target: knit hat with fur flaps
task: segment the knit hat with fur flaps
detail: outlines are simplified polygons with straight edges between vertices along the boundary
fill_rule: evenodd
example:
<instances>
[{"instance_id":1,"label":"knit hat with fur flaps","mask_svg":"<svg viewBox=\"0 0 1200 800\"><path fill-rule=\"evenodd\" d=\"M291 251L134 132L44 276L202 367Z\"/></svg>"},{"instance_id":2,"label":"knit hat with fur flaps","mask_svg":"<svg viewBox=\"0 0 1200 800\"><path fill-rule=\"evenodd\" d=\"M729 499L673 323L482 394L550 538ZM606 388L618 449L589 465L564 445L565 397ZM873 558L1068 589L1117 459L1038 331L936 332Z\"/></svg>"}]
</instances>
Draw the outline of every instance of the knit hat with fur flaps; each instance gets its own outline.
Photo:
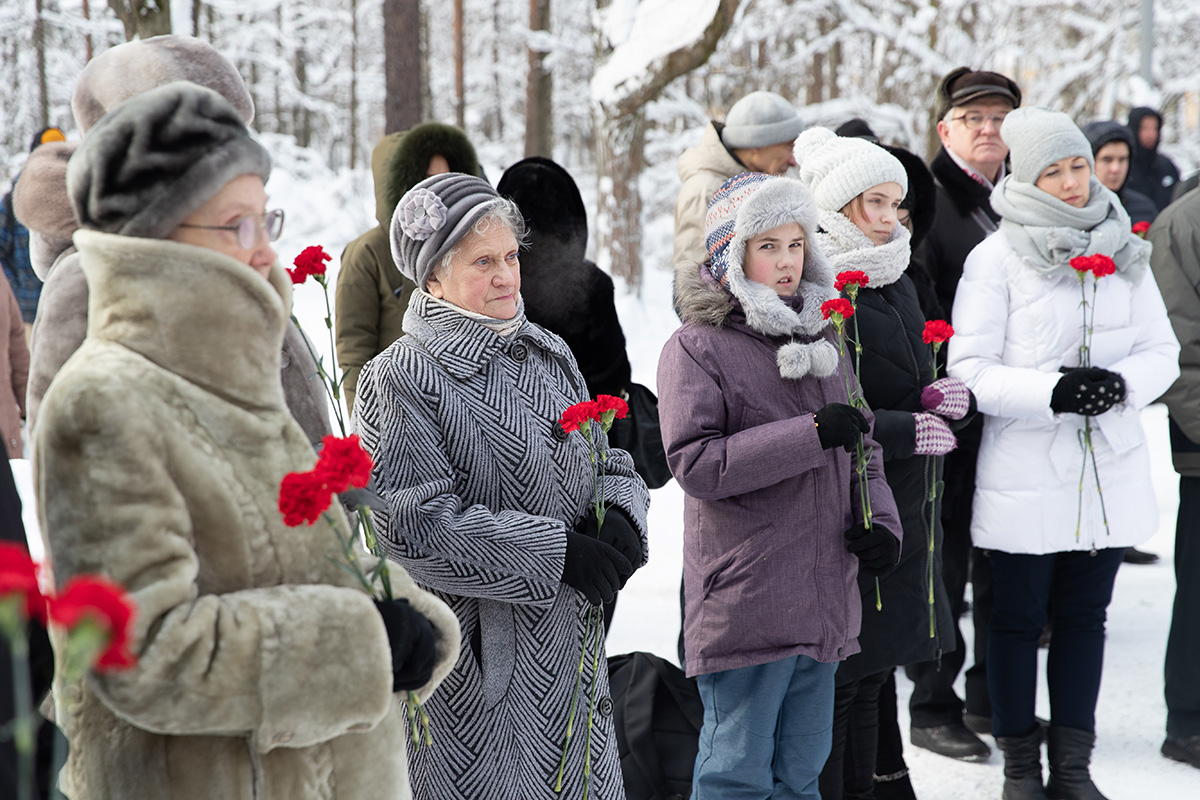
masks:
<instances>
[{"instance_id":1,"label":"knit hat with fur flaps","mask_svg":"<svg viewBox=\"0 0 1200 800\"><path fill-rule=\"evenodd\" d=\"M267 182L272 161L264 148L254 140L235 109L215 91L183 80L145 92L126 101L97 122L68 162L66 181L70 202L81 227L110 233L147 238L165 238L187 217L219 192L231 179L250 173Z\"/></svg>"},{"instance_id":2,"label":"knit hat with fur flaps","mask_svg":"<svg viewBox=\"0 0 1200 800\"><path fill-rule=\"evenodd\" d=\"M84 134L106 113L128 99L151 89L176 81L189 81L208 88L222 95L232 106L245 124L249 125L254 117L253 101L238 70L208 42L189 36L163 35L121 44L100 53L85 66L77 79L72 98L72 110L77 125Z\"/></svg>"},{"instance_id":3,"label":"knit hat with fur flaps","mask_svg":"<svg viewBox=\"0 0 1200 800\"><path fill-rule=\"evenodd\" d=\"M824 210L839 211L854 198L873 187L885 183L893 182L900 185L903 197L908 193L908 177L903 165L892 155L881 147L863 139L842 137L824 127L814 127L804 132L797 138L794 149L794 157L797 162L801 181L811 189L818 205Z\"/></svg>"},{"instance_id":4,"label":"knit hat with fur flaps","mask_svg":"<svg viewBox=\"0 0 1200 800\"><path fill-rule=\"evenodd\" d=\"M428 279L442 259L466 234L472 226L503 198L485 181L473 176L452 172L429 177L417 184L400 199L393 214L390 230L391 250L395 262L401 273L415 282L418 288L425 290Z\"/></svg>"},{"instance_id":5,"label":"knit hat with fur flaps","mask_svg":"<svg viewBox=\"0 0 1200 800\"><path fill-rule=\"evenodd\" d=\"M729 148L740 149L764 147L794 140L804 127L796 110L786 99L772 92L755 91L737 101L730 109L720 134L722 142Z\"/></svg>"},{"instance_id":6,"label":"knit hat with fur flaps","mask_svg":"<svg viewBox=\"0 0 1200 800\"><path fill-rule=\"evenodd\" d=\"M708 267L714 278L739 301L750 327L769 336L792 336L777 352L777 361L783 378L798 379L810 374L820 378L836 373L839 360L838 348L823 336L829 322L821 315L820 304L835 297L833 269L816 244L817 209L809 191L797 180L755 173L742 173L726 182L714 195L709 205L705 222L706 244L710 258ZM805 235L805 256L797 294L803 302L798 310L778 296L773 288L748 280L743 269L747 240L779 226L799 223Z\"/></svg>"},{"instance_id":7,"label":"knit hat with fur flaps","mask_svg":"<svg viewBox=\"0 0 1200 800\"><path fill-rule=\"evenodd\" d=\"M1085 158L1094 170L1094 159L1090 142L1069 116L1061 112L1041 107L1016 108L1006 116L1000 130L1001 138L1009 149L1013 180L1034 185L1043 169L1060 160L1077 156Z\"/></svg>"}]
</instances>

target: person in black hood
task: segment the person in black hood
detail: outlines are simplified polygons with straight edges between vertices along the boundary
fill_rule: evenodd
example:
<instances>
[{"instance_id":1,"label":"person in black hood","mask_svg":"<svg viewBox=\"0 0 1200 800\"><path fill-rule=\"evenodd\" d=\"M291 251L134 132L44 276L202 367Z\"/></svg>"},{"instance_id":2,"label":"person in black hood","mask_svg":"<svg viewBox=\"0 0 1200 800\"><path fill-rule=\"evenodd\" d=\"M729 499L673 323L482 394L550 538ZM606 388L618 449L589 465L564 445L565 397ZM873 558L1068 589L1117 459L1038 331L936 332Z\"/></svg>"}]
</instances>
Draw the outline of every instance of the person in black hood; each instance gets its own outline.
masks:
<instances>
[{"instance_id":1,"label":"person in black hood","mask_svg":"<svg viewBox=\"0 0 1200 800\"><path fill-rule=\"evenodd\" d=\"M1102 184L1117 195L1134 223L1143 221L1152 222L1157 215L1159 209L1151 199L1128 185L1131 161L1134 148L1134 138L1129 128L1116 121L1095 121L1083 127L1082 131L1090 142L1095 160L1095 174Z\"/></svg>"},{"instance_id":2,"label":"person in black hood","mask_svg":"<svg viewBox=\"0 0 1200 800\"><path fill-rule=\"evenodd\" d=\"M529 228L529 249L521 251L522 293L528 319L562 337L575 356L591 396L603 393L619 397L631 381L631 367L626 353L625 340L614 304L614 285L611 278L585 257L588 236L586 211L576 184L567 171L550 159L531 157L512 165L501 177L496 191L517 203Z\"/></svg>"},{"instance_id":3,"label":"person in black hood","mask_svg":"<svg viewBox=\"0 0 1200 800\"><path fill-rule=\"evenodd\" d=\"M1170 158L1157 151L1161 138L1162 116L1152 108L1138 107L1131 110L1128 125L1133 141L1128 182L1128 187L1149 197L1159 212L1171 203L1174 188L1180 177L1179 169Z\"/></svg>"}]
</instances>

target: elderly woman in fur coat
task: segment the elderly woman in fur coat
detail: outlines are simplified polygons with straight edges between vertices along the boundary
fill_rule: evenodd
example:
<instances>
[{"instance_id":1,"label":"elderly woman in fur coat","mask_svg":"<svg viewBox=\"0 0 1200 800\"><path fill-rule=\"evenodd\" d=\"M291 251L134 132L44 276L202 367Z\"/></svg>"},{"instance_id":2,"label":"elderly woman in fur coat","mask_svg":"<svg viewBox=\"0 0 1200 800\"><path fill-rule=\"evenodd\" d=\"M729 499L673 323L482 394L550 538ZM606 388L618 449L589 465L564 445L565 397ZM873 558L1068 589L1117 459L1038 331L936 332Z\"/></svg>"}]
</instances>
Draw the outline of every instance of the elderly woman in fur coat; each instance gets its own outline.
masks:
<instances>
[{"instance_id":1,"label":"elderly woman in fur coat","mask_svg":"<svg viewBox=\"0 0 1200 800\"><path fill-rule=\"evenodd\" d=\"M209 89L178 81L130 99L99 121L70 160L66 186L81 228L73 238L91 292L88 337L47 390L35 434L35 467L40 517L56 582L95 572L125 585L137 607L132 643L138 664L128 671L55 677L56 714L72 746L61 784L71 800L256 800L409 798L403 706L393 692L416 689L425 698L448 672L459 650L459 628L446 605L416 587L397 565L393 583L402 599L375 602L330 557L341 553L332 525L349 528L337 504L316 524L287 527L278 508L281 481L287 473L311 469L315 456L306 436L287 410L280 381L280 347L290 312L290 281L267 242L277 237L283 219L265 206L270 160L229 103Z\"/></svg>"},{"instance_id":2,"label":"elderly woman in fur coat","mask_svg":"<svg viewBox=\"0 0 1200 800\"><path fill-rule=\"evenodd\" d=\"M78 144L74 142L52 141L33 150L13 190L14 209L21 222L29 228L32 267L44 283L34 326L27 394L27 428L34 428L43 395L60 368L84 341L88 320L88 286L71 239L78 225L67 198L65 178L68 160ZM103 115L127 99L175 80L191 81L220 93L234 108L247 126L254 118L254 103L237 69L208 43L189 36L164 35L125 43L99 53L79 74L72 96L72 110L77 127L85 136ZM281 373L287 406L314 445L331 432L326 395L317 374L309 343L296 325L288 325L281 344Z\"/></svg>"},{"instance_id":3,"label":"elderly woman in fur coat","mask_svg":"<svg viewBox=\"0 0 1200 800\"><path fill-rule=\"evenodd\" d=\"M450 604L462 625L464 646L448 682L454 690L437 694L427 707L439 734L436 745L412 754L414 796L431 800L493 800L583 797L585 784L591 797L612 800L624 797L603 652L594 675L591 655L584 664L574 734L566 748L561 793L556 791L573 690L594 606L610 599L646 557L645 520L649 494L626 452L610 450L602 493L608 508L599 527L592 510L594 467L582 434L565 432L557 422L565 409L587 398L585 382L563 339L526 320L520 289L519 243L525 227L519 210L479 178L452 173L426 178L401 198L391 222L392 249L397 265L417 286L405 318L406 335L366 365L360 376L354 419L363 441L375 458L375 481L387 504L375 517L390 552L423 585ZM595 696L594 728L588 737L584 721L590 697ZM584 776L590 741L590 779Z\"/></svg>"}]
</instances>

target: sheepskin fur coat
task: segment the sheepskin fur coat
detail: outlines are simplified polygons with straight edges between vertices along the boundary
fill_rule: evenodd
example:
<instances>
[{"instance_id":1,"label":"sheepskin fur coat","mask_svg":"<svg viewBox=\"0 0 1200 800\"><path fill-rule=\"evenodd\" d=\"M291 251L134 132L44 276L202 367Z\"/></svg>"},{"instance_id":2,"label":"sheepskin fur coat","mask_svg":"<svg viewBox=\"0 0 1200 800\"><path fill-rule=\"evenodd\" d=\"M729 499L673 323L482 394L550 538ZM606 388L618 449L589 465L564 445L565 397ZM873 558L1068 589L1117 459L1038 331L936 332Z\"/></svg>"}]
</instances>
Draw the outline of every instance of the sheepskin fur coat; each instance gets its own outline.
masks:
<instances>
[{"instance_id":1,"label":"sheepskin fur coat","mask_svg":"<svg viewBox=\"0 0 1200 800\"><path fill-rule=\"evenodd\" d=\"M179 243L80 231L73 237L90 290L89 336L57 376L44 397L34 451L39 516L58 586L77 575L97 572L126 586L136 604L132 648L139 662L129 671L90 674L85 680L54 679L57 721L70 740L70 757L60 783L71 800L326 800L390 800L411 797L405 752L406 726L403 701L393 694L389 639L371 599L330 559L340 552L331 524L347 526L338 504L318 523L287 528L277 507L280 480L289 472L312 468L314 450L285 405L280 379L280 348L290 311L290 279L275 265L268 281L223 254ZM435 677L420 692L427 698L459 655L459 628L448 606L415 586L398 564L392 578L399 593L430 619L439 638Z\"/></svg>"}]
</instances>

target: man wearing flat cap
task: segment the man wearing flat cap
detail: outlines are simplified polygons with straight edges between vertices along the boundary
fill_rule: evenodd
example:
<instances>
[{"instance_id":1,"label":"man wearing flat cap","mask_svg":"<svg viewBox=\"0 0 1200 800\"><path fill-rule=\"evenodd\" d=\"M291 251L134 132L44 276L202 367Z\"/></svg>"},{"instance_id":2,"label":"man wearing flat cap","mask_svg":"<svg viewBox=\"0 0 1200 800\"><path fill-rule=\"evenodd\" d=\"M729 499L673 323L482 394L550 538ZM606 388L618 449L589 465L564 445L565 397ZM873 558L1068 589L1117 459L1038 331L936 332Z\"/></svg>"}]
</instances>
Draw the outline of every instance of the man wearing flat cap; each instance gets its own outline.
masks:
<instances>
[{"instance_id":1,"label":"man wearing flat cap","mask_svg":"<svg viewBox=\"0 0 1200 800\"><path fill-rule=\"evenodd\" d=\"M738 100L729 110L724 123L710 122L697 145L684 151L678 161L678 172L683 184L675 207L674 267L699 265L708 259L704 236L704 225L709 201L725 181L743 172L759 172L772 175L782 175L797 164L792 154L793 143L804 127L794 106L778 94L764 91L755 91Z\"/></svg>"},{"instance_id":2,"label":"man wearing flat cap","mask_svg":"<svg viewBox=\"0 0 1200 800\"><path fill-rule=\"evenodd\" d=\"M938 187L933 226L914 256L915 273L926 273L937 302L924 308L928 318L949 319L965 259L974 247L998 227L999 217L990 206L990 192L1005 173L1008 150L999 133L1004 117L1021 103L1021 91L1014 81L1000 73L959 67L943 77L937 92L937 131L942 144L930 165ZM908 666L907 671L915 686L910 703L911 743L948 757L970 761L986 761L991 749L976 733L990 730L991 711L986 678L986 640L991 601L991 563L972 547L970 530L976 461L982 427L982 416L958 433L958 448L947 456L945 468L943 578L956 622L963 611L967 576L972 577L975 636L975 665L966 672L966 706L952 687L965 661L964 641L956 623L954 649L939 660Z\"/></svg>"}]
</instances>

